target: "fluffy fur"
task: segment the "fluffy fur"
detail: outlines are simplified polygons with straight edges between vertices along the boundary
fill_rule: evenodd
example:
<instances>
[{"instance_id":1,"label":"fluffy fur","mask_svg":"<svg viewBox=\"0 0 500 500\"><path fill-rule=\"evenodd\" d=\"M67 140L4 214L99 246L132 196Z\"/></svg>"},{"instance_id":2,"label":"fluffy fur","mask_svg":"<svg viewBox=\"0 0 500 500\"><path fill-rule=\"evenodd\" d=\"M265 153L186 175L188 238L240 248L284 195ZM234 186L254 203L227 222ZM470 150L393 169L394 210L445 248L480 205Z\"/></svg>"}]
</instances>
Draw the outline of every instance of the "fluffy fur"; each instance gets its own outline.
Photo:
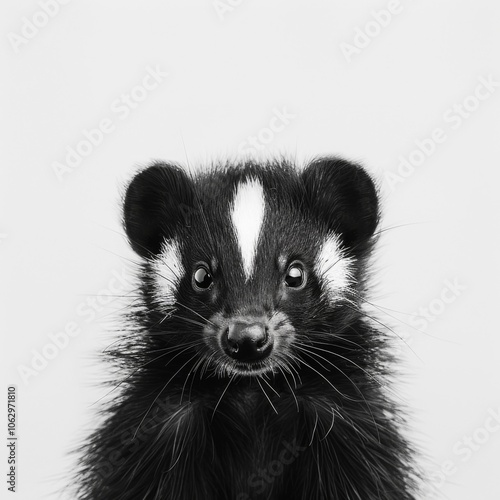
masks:
<instances>
[{"instance_id":1,"label":"fluffy fur","mask_svg":"<svg viewBox=\"0 0 500 500\"><path fill-rule=\"evenodd\" d=\"M124 338L112 355L123 376L119 395L105 410L106 419L86 445L78 475L78 499L149 500L242 500L249 499L298 500L409 500L415 498L415 476L411 450L400 434L402 419L384 389L391 360L386 351L387 337L363 314L366 268L379 218L377 191L363 168L338 158L321 158L299 171L284 160L265 164L217 165L206 173L191 178L178 166L158 163L139 173L129 185L124 204L124 224L131 246L142 257L140 303L129 315ZM244 217L261 217L247 242L252 248L241 249L238 231L245 231ZM247 189L252 203L261 196L264 205L258 213L245 213L243 197ZM201 264L213 281L207 289L198 287L194 275ZM288 286L287 275L295 264L304 273L301 285ZM256 359L247 358L242 346L251 348ZM234 214L235 199L239 212Z\"/></svg>"}]
</instances>

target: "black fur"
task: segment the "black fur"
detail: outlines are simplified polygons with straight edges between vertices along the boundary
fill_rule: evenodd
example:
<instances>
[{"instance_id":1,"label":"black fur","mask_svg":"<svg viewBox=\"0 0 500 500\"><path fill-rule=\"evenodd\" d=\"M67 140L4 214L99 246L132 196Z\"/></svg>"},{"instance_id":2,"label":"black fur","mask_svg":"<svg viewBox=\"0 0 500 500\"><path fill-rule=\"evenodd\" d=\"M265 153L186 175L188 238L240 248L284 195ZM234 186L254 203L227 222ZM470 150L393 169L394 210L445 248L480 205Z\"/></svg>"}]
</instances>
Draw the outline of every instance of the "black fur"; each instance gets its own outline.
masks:
<instances>
[{"instance_id":1,"label":"black fur","mask_svg":"<svg viewBox=\"0 0 500 500\"><path fill-rule=\"evenodd\" d=\"M87 443L78 476L78 499L147 500L171 499L210 500L279 499L411 500L415 498L415 476L411 450L399 432L403 421L384 388L390 374L386 335L363 312L365 270L379 219L377 192L371 179L363 169L339 158L318 159L300 172L283 160L266 164L220 165L192 178L175 166L158 163L136 175L128 189L124 205L124 224L133 249L142 257L140 304L130 313L124 339L112 354L124 378L118 395L105 411L106 420ZM269 316L278 312L288 319L275 327L282 337L260 374L249 374L233 368L232 360L217 346L218 318ZM252 278L246 282L228 212L237 183L248 178L259 179L264 189L267 209ZM327 298L321 276L315 276L314 265L321 244L331 232L336 233L347 255L354 260L354 285L333 303ZM184 271L172 305L163 305L154 292L154 263L165 241L177 241ZM283 286L282 254L288 261L301 260L308 274L304 288L294 291ZM192 273L196 263L202 261L213 267L213 287L207 291L193 290Z\"/></svg>"}]
</instances>

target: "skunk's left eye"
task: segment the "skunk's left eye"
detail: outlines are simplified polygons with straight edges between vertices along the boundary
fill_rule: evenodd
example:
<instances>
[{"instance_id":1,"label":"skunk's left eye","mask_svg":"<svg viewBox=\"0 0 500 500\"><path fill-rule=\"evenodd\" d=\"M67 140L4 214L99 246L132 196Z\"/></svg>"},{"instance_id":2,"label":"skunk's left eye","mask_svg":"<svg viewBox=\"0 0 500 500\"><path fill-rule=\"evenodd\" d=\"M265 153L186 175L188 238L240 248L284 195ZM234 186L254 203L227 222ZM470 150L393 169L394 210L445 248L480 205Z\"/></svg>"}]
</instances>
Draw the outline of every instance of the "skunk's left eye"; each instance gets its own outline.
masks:
<instances>
[{"instance_id":1,"label":"skunk's left eye","mask_svg":"<svg viewBox=\"0 0 500 500\"><path fill-rule=\"evenodd\" d=\"M208 269L205 265L199 265L193 274L193 284L195 288L200 289L208 289L211 285L213 281L212 275L210 273Z\"/></svg>"},{"instance_id":2,"label":"skunk's left eye","mask_svg":"<svg viewBox=\"0 0 500 500\"><path fill-rule=\"evenodd\" d=\"M293 288L299 288L305 284L305 272L301 264L297 263L293 263L288 269L287 273L285 277L285 283L288 287Z\"/></svg>"}]
</instances>

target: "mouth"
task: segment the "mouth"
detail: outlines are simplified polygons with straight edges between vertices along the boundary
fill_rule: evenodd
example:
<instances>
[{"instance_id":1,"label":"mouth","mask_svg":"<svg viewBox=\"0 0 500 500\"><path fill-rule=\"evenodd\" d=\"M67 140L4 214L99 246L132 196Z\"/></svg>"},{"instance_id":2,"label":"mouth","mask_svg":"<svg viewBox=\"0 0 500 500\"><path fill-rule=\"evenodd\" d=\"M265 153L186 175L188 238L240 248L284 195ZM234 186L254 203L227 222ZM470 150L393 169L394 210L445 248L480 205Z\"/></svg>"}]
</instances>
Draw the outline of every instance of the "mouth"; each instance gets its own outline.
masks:
<instances>
[{"instance_id":1,"label":"mouth","mask_svg":"<svg viewBox=\"0 0 500 500\"><path fill-rule=\"evenodd\" d=\"M260 375L268 373L274 372L273 366L270 362L260 361L251 363L245 362L234 362L228 364L232 365L230 369L236 374L245 376Z\"/></svg>"},{"instance_id":2,"label":"mouth","mask_svg":"<svg viewBox=\"0 0 500 500\"><path fill-rule=\"evenodd\" d=\"M253 377L267 374L276 373L277 370L274 364L268 359L258 361L248 362L237 361L223 353L222 356L218 358L214 364L215 373L223 377L232 377L236 376L241 377Z\"/></svg>"}]
</instances>

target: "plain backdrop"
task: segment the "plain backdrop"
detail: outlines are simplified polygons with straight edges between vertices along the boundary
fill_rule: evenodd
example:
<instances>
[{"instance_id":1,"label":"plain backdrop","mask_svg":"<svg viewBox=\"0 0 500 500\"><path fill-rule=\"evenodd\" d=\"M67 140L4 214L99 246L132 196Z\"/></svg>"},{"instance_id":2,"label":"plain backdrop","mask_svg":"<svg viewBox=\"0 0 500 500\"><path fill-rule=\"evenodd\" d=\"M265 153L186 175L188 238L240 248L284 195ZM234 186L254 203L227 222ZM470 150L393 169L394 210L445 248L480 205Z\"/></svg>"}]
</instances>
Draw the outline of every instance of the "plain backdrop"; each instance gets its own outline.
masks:
<instances>
[{"instance_id":1,"label":"plain backdrop","mask_svg":"<svg viewBox=\"0 0 500 500\"><path fill-rule=\"evenodd\" d=\"M379 320L392 326L402 375L396 382L397 392L410 408L410 436L423 452L420 461L438 498L494 500L500 498L500 337L498 329L500 101L500 4L492 0L436 1L259 0L135 1L41 1L3 2L0 26L1 78L0 285L2 356L2 406L6 408L8 384L18 387L18 499L53 499L68 482L74 459L68 454L92 428L99 399L108 391L100 384L106 372L97 354L112 342L119 309L126 306L117 295L126 295L135 257L122 234L120 204L125 184L137 169L155 159L173 160L194 170L211 161L249 153L252 141L259 156L286 154L300 166L319 154L337 154L361 162L378 179L383 201L382 237L374 262L373 301ZM2 478L7 469L7 448L1 447ZM7 429L5 410L0 425ZM8 490L3 479L0 497Z\"/></svg>"}]
</instances>

